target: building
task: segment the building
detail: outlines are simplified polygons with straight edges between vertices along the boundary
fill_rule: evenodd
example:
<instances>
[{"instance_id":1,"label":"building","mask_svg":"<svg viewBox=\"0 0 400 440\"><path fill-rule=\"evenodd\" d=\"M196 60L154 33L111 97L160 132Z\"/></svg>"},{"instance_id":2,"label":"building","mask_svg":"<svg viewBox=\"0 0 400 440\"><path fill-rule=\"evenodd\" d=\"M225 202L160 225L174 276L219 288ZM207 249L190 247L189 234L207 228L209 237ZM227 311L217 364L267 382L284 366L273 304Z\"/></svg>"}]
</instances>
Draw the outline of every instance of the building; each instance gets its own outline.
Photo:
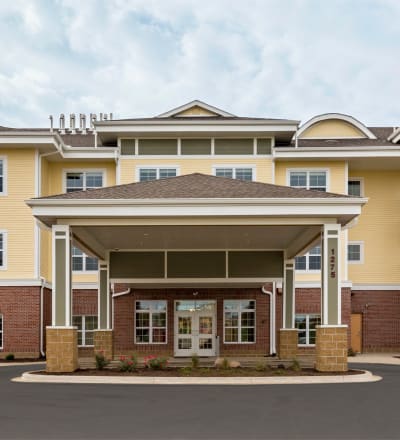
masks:
<instances>
[{"instance_id":1,"label":"building","mask_svg":"<svg viewBox=\"0 0 400 440\"><path fill-rule=\"evenodd\" d=\"M399 229L400 197L400 129L388 127L367 127L353 117L340 114L319 115L302 125L292 120L237 117L197 100L153 118L113 120L111 115L91 116L88 128L85 116L80 114L79 129L72 114L68 129L61 114L59 128L41 129L0 129L0 357L12 352L19 357L36 357L47 352L48 369L62 372L76 368L77 356L89 356L102 349L108 357L127 353L189 356L195 352L202 356L268 355L278 353L281 358L292 358L302 352L315 352L317 369L341 371L347 369L347 347L357 351L384 351L400 349L400 264L396 258L400 243Z\"/></svg>"}]
</instances>

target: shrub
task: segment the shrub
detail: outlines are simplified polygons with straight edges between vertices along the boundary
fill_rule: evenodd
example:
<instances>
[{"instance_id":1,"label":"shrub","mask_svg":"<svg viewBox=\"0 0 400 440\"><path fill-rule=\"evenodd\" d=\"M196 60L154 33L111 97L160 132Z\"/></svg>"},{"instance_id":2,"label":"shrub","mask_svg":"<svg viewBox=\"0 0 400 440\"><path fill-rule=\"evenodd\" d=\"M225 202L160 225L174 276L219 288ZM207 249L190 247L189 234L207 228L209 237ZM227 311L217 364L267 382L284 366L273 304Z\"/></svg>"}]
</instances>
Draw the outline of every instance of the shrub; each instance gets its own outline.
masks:
<instances>
[{"instance_id":1,"label":"shrub","mask_svg":"<svg viewBox=\"0 0 400 440\"><path fill-rule=\"evenodd\" d=\"M145 367L155 370L160 370L166 368L168 364L168 359L164 357L158 357L151 355L144 358L144 363Z\"/></svg>"},{"instance_id":2,"label":"shrub","mask_svg":"<svg viewBox=\"0 0 400 440\"><path fill-rule=\"evenodd\" d=\"M198 368L199 366L199 356L196 354L192 354L191 360L192 368Z\"/></svg>"},{"instance_id":3,"label":"shrub","mask_svg":"<svg viewBox=\"0 0 400 440\"><path fill-rule=\"evenodd\" d=\"M230 363L228 359L226 358L224 358L221 366L222 369L226 370L230 369Z\"/></svg>"},{"instance_id":4,"label":"shrub","mask_svg":"<svg viewBox=\"0 0 400 440\"><path fill-rule=\"evenodd\" d=\"M129 357L121 356L119 362L119 371L124 372L132 372L136 370L137 368L138 362L136 356L133 355Z\"/></svg>"},{"instance_id":5,"label":"shrub","mask_svg":"<svg viewBox=\"0 0 400 440\"><path fill-rule=\"evenodd\" d=\"M5 360L9 361L13 361L15 358L14 354L12 353L10 353L6 355Z\"/></svg>"},{"instance_id":6,"label":"shrub","mask_svg":"<svg viewBox=\"0 0 400 440\"><path fill-rule=\"evenodd\" d=\"M356 352L351 348L349 348L348 351L347 356L352 357L356 356Z\"/></svg>"},{"instance_id":7,"label":"shrub","mask_svg":"<svg viewBox=\"0 0 400 440\"><path fill-rule=\"evenodd\" d=\"M268 371L270 368L268 364L265 361L259 360L255 366L255 370L260 372L264 371Z\"/></svg>"},{"instance_id":8,"label":"shrub","mask_svg":"<svg viewBox=\"0 0 400 440\"><path fill-rule=\"evenodd\" d=\"M290 367L291 370L297 372L302 370L301 366L298 360L297 359L293 359L292 363Z\"/></svg>"},{"instance_id":9,"label":"shrub","mask_svg":"<svg viewBox=\"0 0 400 440\"><path fill-rule=\"evenodd\" d=\"M103 370L110 362L109 360L105 358L104 353L105 352L101 351L97 353L96 353L95 357L96 363L96 369L101 370Z\"/></svg>"},{"instance_id":10,"label":"shrub","mask_svg":"<svg viewBox=\"0 0 400 440\"><path fill-rule=\"evenodd\" d=\"M180 369L181 374L184 376L190 376L192 372L192 368L190 367L184 367Z\"/></svg>"},{"instance_id":11,"label":"shrub","mask_svg":"<svg viewBox=\"0 0 400 440\"><path fill-rule=\"evenodd\" d=\"M283 375L285 374L285 370L280 368L277 368L274 372L273 371L274 375Z\"/></svg>"}]
</instances>

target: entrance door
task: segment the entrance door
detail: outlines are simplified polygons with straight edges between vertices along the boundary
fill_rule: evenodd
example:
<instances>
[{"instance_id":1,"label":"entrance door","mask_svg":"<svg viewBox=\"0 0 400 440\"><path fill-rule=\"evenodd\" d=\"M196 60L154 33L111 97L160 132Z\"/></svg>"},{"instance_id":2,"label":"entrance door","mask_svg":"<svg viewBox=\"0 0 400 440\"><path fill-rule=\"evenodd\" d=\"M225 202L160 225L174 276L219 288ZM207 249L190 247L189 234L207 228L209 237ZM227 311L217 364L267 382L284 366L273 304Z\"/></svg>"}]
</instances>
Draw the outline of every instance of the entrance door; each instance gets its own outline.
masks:
<instances>
[{"instance_id":1,"label":"entrance door","mask_svg":"<svg viewBox=\"0 0 400 440\"><path fill-rule=\"evenodd\" d=\"M195 354L199 356L214 356L216 353L216 343L215 339L216 327L216 302L212 300L184 300L175 302L175 356L191 356Z\"/></svg>"},{"instance_id":2,"label":"entrance door","mask_svg":"<svg viewBox=\"0 0 400 440\"><path fill-rule=\"evenodd\" d=\"M351 348L356 352L361 353L362 349L362 314L352 314L351 317Z\"/></svg>"}]
</instances>

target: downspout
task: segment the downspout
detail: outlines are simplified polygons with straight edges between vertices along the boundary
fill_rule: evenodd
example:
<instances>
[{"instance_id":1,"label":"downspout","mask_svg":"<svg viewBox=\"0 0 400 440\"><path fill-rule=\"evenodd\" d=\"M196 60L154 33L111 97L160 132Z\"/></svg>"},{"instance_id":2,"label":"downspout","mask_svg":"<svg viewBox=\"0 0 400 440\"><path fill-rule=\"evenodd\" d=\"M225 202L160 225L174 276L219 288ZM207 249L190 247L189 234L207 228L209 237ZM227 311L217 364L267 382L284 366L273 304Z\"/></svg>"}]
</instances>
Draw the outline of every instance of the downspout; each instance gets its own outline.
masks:
<instances>
[{"instance_id":1,"label":"downspout","mask_svg":"<svg viewBox=\"0 0 400 440\"><path fill-rule=\"evenodd\" d=\"M114 293L114 283L111 283L112 301L112 329L114 329L114 299L117 297L129 294L130 292L131 294L131 288L129 288L125 291L116 293Z\"/></svg>"},{"instance_id":2,"label":"downspout","mask_svg":"<svg viewBox=\"0 0 400 440\"><path fill-rule=\"evenodd\" d=\"M265 289L263 285L261 289L262 293L266 294L270 296L270 355L275 355L276 353L276 333L275 335L276 327L275 321L276 303L276 283L277 282L273 281L272 286L272 292L270 291L265 290Z\"/></svg>"},{"instance_id":3,"label":"downspout","mask_svg":"<svg viewBox=\"0 0 400 440\"><path fill-rule=\"evenodd\" d=\"M40 291L40 355L45 358L44 345L44 333L43 329L44 319L44 295L43 297L44 291L44 287L45 279L44 277L40 277L41 282Z\"/></svg>"}]
</instances>

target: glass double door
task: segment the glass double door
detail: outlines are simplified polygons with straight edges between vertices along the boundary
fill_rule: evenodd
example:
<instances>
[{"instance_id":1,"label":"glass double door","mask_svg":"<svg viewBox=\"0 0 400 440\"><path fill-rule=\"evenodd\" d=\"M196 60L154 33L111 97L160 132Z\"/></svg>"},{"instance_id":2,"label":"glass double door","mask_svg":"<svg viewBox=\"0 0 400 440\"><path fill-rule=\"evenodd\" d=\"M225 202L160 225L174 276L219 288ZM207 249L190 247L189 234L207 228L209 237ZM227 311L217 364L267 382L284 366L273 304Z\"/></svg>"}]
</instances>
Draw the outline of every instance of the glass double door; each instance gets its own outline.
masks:
<instances>
[{"instance_id":1,"label":"glass double door","mask_svg":"<svg viewBox=\"0 0 400 440\"><path fill-rule=\"evenodd\" d=\"M199 356L214 356L216 353L216 343L215 339L216 329L215 315L216 309L216 302L212 300L184 300L184 301L175 301L175 356L191 356L195 354Z\"/></svg>"}]
</instances>

